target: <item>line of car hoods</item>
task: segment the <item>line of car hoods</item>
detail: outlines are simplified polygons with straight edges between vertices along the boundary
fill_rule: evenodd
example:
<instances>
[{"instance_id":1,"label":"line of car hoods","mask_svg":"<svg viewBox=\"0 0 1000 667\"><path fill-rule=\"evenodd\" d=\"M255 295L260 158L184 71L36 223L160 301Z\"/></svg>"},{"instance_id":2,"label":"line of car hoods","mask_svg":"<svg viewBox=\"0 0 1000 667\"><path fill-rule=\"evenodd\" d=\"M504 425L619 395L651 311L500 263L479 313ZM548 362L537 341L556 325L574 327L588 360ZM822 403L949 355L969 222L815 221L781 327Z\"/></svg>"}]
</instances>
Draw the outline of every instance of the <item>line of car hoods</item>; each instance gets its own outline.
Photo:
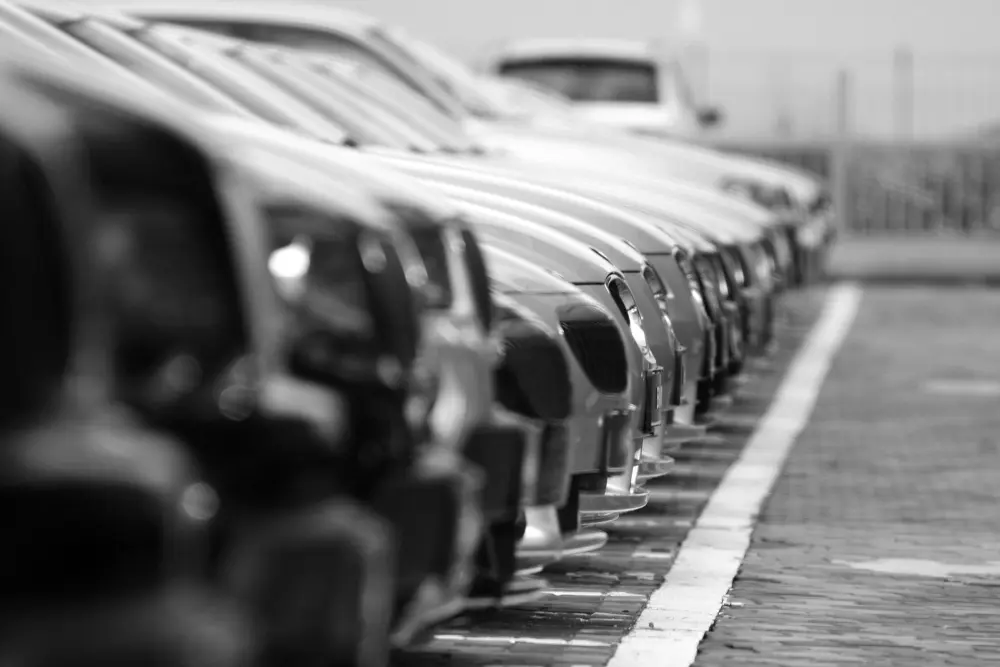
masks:
<instances>
[{"instance_id":1,"label":"line of car hoods","mask_svg":"<svg viewBox=\"0 0 1000 667\"><path fill-rule=\"evenodd\" d=\"M511 113L470 88L480 80L367 16L300 2L136 2L127 3L0 2L1 156L11 241L30 262L11 262L7 328L12 340L33 341L14 379L26 401L12 402L4 433L4 492L50 541L19 536L15 559L26 583L6 582L15 613L71 553L93 553L19 623L0 627L18 651L35 658L95 651L107 665L123 651L150 651L166 632L228 662L384 665L388 646L407 646L441 621L464 611L525 603L544 594L546 565L603 547L608 523L646 505L648 481L670 474L672 448L705 436L749 358L769 353L780 293L815 279L831 240L832 211L814 206L825 186L810 175L673 141L644 139L574 122ZM90 615L93 631L47 642L69 612ZM48 293L60 295L38 319L24 309ZM77 590L87 592L87 610L68 612ZM164 606L164 591L196 591ZM97 642L125 631L134 630L125 643ZM184 556L166 572L162 561Z\"/></svg>"}]
</instances>

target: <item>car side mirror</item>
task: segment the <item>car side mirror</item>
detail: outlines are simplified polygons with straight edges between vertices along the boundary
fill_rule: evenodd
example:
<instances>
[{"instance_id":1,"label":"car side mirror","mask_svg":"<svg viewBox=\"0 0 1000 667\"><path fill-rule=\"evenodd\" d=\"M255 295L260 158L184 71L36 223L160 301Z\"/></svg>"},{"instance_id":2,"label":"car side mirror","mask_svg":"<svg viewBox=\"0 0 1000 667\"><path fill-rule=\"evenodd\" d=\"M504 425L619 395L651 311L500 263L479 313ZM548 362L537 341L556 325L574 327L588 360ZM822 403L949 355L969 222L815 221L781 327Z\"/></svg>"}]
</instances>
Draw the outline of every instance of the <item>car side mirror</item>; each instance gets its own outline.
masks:
<instances>
[{"instance_id":1,"label":"car side mirror","mask_svg":"<svg viewBox=\"0 0 1000 667\"><path fill-rule=\"evenodd\" d=\"M718 107L710 106L705 106L698 109L697 114L697 118L700 126L706 129L720 125L724 119L724 114Z\"/></svg>"}]
</instances>

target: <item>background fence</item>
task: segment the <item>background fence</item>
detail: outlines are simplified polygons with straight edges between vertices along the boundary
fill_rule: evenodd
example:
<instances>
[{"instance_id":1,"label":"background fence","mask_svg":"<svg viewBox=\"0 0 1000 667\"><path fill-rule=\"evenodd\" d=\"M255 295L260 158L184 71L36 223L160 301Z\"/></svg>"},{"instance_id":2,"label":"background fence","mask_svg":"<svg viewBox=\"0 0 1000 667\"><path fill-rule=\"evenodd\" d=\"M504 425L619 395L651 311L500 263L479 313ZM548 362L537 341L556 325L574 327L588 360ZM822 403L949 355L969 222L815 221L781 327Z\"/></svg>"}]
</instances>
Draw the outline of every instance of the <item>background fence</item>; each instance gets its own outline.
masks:
<instances>
[{"instance_id":1,"label":"background fence","mask_svg":"<svg viewBox=\"0 0 1000 667\"><path fill-rule=\"evenodd\" d=\"M719 147L776 159L807 168L830 179L835 193L844 231L857 234L895 234L1000 235L1000 148L957 143L936 144L856 142L759 141L742 143L722 142Z\"/></svg>"},{"instance_id":2,"label":"background fence","mask_svg":"<svg viewBox=\"0 0 1000 667\"><path fill-rule=\"evenodd\" d=\"M927 53L904 48L890 49L877 53L829 54L797 51L771 52L710 51L693 47L683 57L697 97L718 104L726 113L726 122L716 135L727 138L821 138L836 135L844 122L853 136L874 139L921 140L979 136L988 131L1000 132L1000 54Z\"/></svg>"},{"instance_id":3,"label":"background fence","mask_svg":"<svg viewBox=\"0 0 1000 667\"><path fill-rule=\"evenodd\" d=\"M756 93L756 111L734 117L712 140L722 148L774 158L801 166L831 179L846 232L865 234L979 234L1000 236L1000 56L943 55L919 57L904 48L882 57L856 57L851 64L814 54L775 56L727 55L713 60L710 53L688 54L688 66L701 99L709 99L727 109L755 109L743 97Z\"/></svg>"}]
</instances>

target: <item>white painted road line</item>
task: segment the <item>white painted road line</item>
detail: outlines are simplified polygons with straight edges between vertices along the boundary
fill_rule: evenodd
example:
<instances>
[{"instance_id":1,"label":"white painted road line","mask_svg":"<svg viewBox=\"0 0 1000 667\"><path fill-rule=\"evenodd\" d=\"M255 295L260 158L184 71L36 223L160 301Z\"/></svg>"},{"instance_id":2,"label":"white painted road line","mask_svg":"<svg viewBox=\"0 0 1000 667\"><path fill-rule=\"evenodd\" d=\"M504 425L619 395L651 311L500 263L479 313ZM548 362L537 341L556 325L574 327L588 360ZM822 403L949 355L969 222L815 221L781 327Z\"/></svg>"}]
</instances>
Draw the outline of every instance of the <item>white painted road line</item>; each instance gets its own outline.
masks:
<instances>
[{"instance_id":1,"label":"white painted road line","mask_svg":"<svg viewBox=\"0 0 1000 667\"><path fill-rule=\"evenodd\" d=\"M851 327L862 298L861 288L853 284L840 284L830 288L821 316L791 365L771 404L737 460L725 475L682 545L664 582L652 595L634 628L619 646L608 667L688 667L694 662L701 641L717 618L748 549L752 533L761 507L779 476L784 463L797 438L808 422L832 360Z\"/></svg>"}]
</instances>

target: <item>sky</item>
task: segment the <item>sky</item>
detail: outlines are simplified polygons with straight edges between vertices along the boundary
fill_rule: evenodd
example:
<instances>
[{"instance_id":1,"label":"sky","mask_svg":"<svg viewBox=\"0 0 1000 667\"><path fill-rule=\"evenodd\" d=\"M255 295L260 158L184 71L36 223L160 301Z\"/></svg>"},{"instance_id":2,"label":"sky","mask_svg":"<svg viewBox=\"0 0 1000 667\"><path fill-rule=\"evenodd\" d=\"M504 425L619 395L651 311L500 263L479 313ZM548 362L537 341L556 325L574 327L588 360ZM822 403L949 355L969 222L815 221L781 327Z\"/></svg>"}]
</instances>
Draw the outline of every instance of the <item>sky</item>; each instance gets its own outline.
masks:
<instances>
[{"instance_id":1,"label":"sky","mask_svg":"<svg viewBox=\"0 0 1000 667\"><path fill-rule=\"evenodd\" d=\"M1000 4L995 0L701 0L703 23L706 38L711 47L742 50L782 49L832 52L883 49L886 44L908 43L924 51L998 51L996 18L1000 17ZM419 29L464 51L473 47L477 38L500 39L510 34L560 36L599 29L608 37L664 37L672 34L685 0L336 0L339 4L352 5Z\"/></svg>"},{"instance_id":2,"label":"sky","mask_svg":"<svg viewBox=\"0 0 1000 667\"><path fill-rule=\"evenodd\" d=\"M914 54L914 128L918 135L959 131L1000 115L1000 0L700 0L700 24L708 55L707 74L696 77L696 87L727 109L729 130L735 133L775 132L779 115L790 118L794 133L807 135L826 132L834 125L834 94L837 69L848 67L853 97L851 124L861 133L884 135L893 133L892 56L896 46L909 46ZM403 25L475 64L489 49L512 37L556 37L589 36L654 39L675 43L686 14L681 9L686 0L332 0ZM699 12L687 13L689 23Z\"/></svg>"}]
</instances>

